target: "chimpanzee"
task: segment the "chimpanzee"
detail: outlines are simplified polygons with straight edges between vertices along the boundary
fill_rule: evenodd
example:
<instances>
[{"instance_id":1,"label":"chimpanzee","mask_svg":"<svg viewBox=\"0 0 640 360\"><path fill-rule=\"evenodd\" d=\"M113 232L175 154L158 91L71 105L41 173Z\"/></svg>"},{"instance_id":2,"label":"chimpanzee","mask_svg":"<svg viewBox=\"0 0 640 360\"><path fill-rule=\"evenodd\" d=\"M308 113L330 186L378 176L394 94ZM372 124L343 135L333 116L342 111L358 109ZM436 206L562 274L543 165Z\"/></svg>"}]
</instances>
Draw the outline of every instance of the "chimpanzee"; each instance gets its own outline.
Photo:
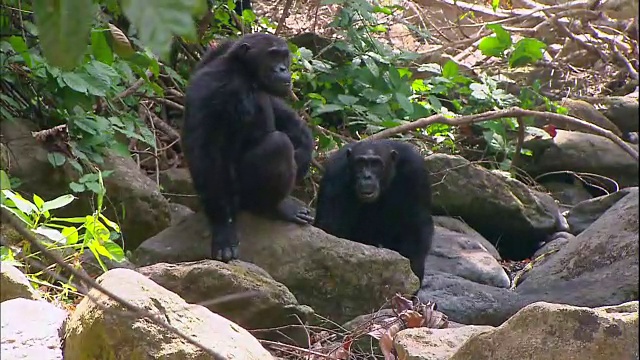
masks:
<instances>
[{"instance_id":1,"label":"chimpanzee","mask_svg":"<svg viewBox=\"0 0 640 360\"><path fill-rule=\"evenodd\" d=\"M424 263L431 246L434 229L434 225L431 213L431 186L428 173L423 158L411 144L393 140L365 140L347 145L332 155L326 162L325 171L320 183L314 225L335 236L365 244L384 247L398 252L410 260L412 270L422 282L424 270Z\"/></svg>"},{"instance_id":2,"label":"chimpanzee","mask_svg":"<svg viewBox=\"0 0 640 360\"><path fill-rule=\"evenodd\" d=\"M291 86L290 53L286 41L274 35L253 33L210 50L213 54L205 55L190 80L186 91L185 116L182 137L184 153L193 182L209 221L212 234L211 258L227 262L238 257L238 237L236 229L236 216L241 209L286 221L302 224L312 223L313 219L308 209L294 202L289 196L295 182L307 174L311 160L314 143L311 132L294 111L281 98L288 94Z\"/></svg>"}]
</instances>

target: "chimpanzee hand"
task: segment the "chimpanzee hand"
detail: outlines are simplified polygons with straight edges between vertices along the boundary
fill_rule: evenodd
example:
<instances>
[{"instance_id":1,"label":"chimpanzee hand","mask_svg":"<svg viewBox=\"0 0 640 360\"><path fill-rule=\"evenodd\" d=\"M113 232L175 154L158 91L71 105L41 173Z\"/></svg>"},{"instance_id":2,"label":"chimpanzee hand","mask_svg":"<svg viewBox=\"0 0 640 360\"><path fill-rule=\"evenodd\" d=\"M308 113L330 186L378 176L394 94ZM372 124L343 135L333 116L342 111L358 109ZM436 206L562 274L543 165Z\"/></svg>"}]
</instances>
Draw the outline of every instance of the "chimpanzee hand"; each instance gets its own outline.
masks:
<instances>
[{"instance_id":1,"label":"chimpanzee hand","mask_svg":"<svg viewBox=\"0 0 640 360\"><path fill-rule=\"evenodd\" d=\"M220 226L213 226L212 229L211 256L212 259L221 261L226 263L234 259L238 259L239 253L238 248L239 242L237 232L234 224L227 224Z\"/></svg>"},{"instance_id":2,"label":"chimpanzee hand","mask_svg":"<svg viewBox=\"0 0 640 360\"><path fill-rule=\"evenodd\" d=\"M276 216L280 219L285 221L303 225L309 224L313 223L314 219L311 215L309 209L305 207L300 205L293 200L291 198L287 197L279 204L276 210L277 212Z\"/></svg>"}]
</instances>

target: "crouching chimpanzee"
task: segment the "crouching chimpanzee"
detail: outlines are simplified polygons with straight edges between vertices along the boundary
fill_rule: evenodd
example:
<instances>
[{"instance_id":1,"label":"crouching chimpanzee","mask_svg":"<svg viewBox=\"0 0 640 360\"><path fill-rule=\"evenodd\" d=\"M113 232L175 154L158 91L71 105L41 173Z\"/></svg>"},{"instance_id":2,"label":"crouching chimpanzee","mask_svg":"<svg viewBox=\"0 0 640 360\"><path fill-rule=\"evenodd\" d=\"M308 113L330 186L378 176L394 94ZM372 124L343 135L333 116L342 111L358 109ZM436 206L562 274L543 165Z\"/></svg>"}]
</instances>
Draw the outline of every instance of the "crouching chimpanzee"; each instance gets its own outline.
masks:
<instances>
[{"instance_id":1,"label":"crouching chimpanzee","mask_svg":"<svg viewBox=\"0 0 640 360\"><path fill-rule=\"evenodd\" d=\"M429 176L422 157L412 145L392 140L366 140L347 145L332 155L327 161L324 174L320 183L314 225L335 236L365 244L384 247L398 252L409 259L413 271L422 281L426 256L430 249L434 230L434 226L431 214L431 192Z\"/></svg>"},{"instance_id":2,"label":"crouching chimpanzee","mask_svg":"<svg viewBox=\"0 0 640 360\"><path fill-rule=\"evenodd\" d=\"M206 53L191 78L186 91L185 116L182 137L183 150L194 185L203 205L203 209L210 223L212 238L211 258L226 262L238 257L238 236L236 228L236 217L239 211L244 210L304 225L313 221L307 209L288 198L295 182L307 175L313 151L313 137L308 127L281 98L289 93L291 85L290 52L285 41L274 35L255 33L222 44Z\"/></svg>"}]
</instances>

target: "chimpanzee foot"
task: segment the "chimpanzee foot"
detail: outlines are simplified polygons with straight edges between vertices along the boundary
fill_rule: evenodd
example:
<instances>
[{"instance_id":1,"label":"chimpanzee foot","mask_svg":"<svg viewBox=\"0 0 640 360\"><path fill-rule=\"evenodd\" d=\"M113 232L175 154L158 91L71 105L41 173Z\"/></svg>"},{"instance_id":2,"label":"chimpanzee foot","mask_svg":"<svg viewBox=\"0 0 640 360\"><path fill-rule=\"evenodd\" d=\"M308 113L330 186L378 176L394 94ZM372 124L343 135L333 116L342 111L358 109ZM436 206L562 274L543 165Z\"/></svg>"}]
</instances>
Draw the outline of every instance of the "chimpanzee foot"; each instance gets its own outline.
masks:
<instances>
[{"instance_id":1,"label":"chimpanzee foot","mask_svg":"<svg viewBox=\"0 0 640 360\"><path fill-rule=\"evenodd\" d=\"M212 234L211 251L211 258L220 261L227 263L232 260L238 259L239 255L238 247L239 243L235 229L225 229L223 228Z\"/></svg>"}]
</instances>

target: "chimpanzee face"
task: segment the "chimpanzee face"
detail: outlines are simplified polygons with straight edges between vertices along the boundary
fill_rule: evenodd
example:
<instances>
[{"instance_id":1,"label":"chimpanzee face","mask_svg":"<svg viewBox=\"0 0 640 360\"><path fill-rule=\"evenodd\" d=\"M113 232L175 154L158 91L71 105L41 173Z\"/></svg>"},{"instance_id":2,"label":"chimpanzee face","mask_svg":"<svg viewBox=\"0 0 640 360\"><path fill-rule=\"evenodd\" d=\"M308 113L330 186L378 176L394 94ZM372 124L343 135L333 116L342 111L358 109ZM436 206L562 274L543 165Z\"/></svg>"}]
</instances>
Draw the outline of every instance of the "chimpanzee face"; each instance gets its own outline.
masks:
<instances>
[{"instance_id":1,"label":"chimpanzee face","mask_svg":"<svg viewBox=\"0 0 640 360\"><path fill-rule=\"evenodd\" d=\"M354 189L359 200L365 203L372 203L377 201L382 192L388 185L393 177L395 169L396 151L390 149L385 151L367 146L356 146L347 150L347 157L349 160L349 165L354 183Z\"/></svg>"},{"instance_id":2,"label":"chimpanzee face","mask_svg":"<svg viewBox=\"0 0 640 360\"><path fill-rule=\"evenodd\" d=\"M283 97L288 95L291 89L292 81L290 69L291 59L291 55L286 42L278 38L263 41L255 44L246 42L239 45L238 54L247 69L247 73L257 78L253 79L260 89L275 96Z\"/></svg>"}]
</instances>

